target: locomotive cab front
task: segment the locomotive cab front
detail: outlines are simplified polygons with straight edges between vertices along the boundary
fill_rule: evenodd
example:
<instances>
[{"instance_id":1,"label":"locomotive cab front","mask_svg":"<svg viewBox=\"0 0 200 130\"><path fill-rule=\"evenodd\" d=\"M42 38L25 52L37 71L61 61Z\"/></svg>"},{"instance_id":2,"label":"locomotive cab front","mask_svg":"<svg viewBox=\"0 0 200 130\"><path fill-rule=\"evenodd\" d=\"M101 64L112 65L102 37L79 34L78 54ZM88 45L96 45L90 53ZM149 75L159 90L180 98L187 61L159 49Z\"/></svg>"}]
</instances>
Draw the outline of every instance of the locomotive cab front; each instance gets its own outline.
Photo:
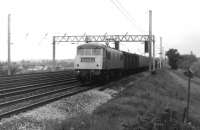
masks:
<instances>
[{"instance_id":1,"label":"locomotive cab front","mask_svg":"<svg viewBox=\"0 0 200 130\"><path fill-rule=\"evenodd\" d=\"M86 44L84 44L77 47L77 54L75 60L74 67L77 74L78 78L85 80L86 79L91 79L95 77L96 76L100 75L103 65L103 51L104 49L100 46L96 44L88 43Z\"/></svg>"}]
</instances>

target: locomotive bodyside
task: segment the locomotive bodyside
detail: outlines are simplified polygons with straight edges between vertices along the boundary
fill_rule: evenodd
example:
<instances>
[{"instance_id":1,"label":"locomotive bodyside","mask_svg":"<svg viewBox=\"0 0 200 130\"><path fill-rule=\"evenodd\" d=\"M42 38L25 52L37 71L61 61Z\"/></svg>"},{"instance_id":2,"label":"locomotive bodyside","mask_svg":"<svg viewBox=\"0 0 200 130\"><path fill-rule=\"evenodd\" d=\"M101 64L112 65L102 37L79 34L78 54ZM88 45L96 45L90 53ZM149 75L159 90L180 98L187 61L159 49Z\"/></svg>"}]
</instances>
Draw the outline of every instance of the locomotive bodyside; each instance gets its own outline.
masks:
<instances>
[{"instance_id":1,"label":"locomotive bodyside","mask_svg":"<svg viewBox=\"0 0 200 130\"><path fill-rule=\"evenodd\" d=\"M104 62L103 65L104 63L103 69L101 75L104 78L102 79L108 80L112 78L118 77L122 75L123 70L124 66L124 57L122 52L118 50L108 47L105 50L105 56L103 62Z\"/></svg>"},{"instance_id":2,"label":"locomotive bodyside","mask_svg":"<svg viewBox=\"0 0 200 130\"><path fill-rule=\"evenodd\" d=\"M103 69L106 70L116 70L123 69L124 66L123 61L123 53L121 51L113 49L109 47L105 48L105 53L104 60L103 58L104 64Z\"/></svg>"}]
</instances>

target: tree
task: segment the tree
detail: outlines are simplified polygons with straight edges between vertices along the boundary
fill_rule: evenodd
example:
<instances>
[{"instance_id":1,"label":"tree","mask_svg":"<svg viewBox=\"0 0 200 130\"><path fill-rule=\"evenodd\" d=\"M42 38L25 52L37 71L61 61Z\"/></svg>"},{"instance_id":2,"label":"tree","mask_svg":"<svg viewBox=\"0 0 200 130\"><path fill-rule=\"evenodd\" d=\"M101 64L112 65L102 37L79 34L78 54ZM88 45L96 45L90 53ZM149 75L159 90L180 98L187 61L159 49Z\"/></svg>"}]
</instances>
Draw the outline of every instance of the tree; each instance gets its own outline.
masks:
<instances>
[{"instance_id":1,"label":"tree","mask_svg":"<svg viewBox=\"0 0 200 130\"><path fill-rule=\"evenodd\" d=\"M178 67L178 63L180 56L180 55L177 49L170 49L166 52L166 56L167 56L169 61L169 65L170 65L172 69L177 69Z\"/></svg>"},{"instance_id":2,"label":"tree","mask_svg":"<svg viewBox=\"0 0 200 130\"><path fill-rule=\"evenodd\" d=\"M183 55L181 55L179 59L178 64L179 68L185 69L185 70L190 68L194 62L198 61L197 60L196 56L192 54L189 55L187 54Z\"/></svg>"}]
</instances>

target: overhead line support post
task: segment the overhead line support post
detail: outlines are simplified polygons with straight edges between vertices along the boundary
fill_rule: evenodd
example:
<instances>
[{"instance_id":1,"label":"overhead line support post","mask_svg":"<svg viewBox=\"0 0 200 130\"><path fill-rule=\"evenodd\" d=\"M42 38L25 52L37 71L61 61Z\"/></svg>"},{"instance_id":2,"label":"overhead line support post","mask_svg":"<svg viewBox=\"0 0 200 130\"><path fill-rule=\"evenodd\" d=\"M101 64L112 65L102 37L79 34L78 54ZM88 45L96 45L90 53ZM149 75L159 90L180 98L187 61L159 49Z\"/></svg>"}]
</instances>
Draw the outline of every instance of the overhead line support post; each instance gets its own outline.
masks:
<instances>
[{"instance_id":1,"label":"overhead line support post","mask_svg":"<svg viewBox=\"0 0 200 130\"><path fill-rule=\"evenodd\" d=\"M7 40L8 44L8 75L11 75L11 56L10 51L11 53L10 48L11 42L10 29L10 18L11 16L12 15L8 14L8 42Z\"/></svg>"},{"instance_id":2,"label":"overhead line support post","mask_svg":"<svg viewBox=\"0 0 200 130\"><path fill-rule=\"evenodd\" d=\"M164 46L162 46L162 52L163 56L162 54L163 60L163 67L166 67L167 65L167 61L166 54Z\"/></svg>"},{"instance_id":3,"label":"overhead line support post","mask_svg":"<svg viewBox=\"0 0 200 130\"><path fill-rule=\"evenodd\" d=\"M149 57L149 72L151 72L152 68L152 62L151 64L152 59L151 54L151 40L149 39L151 39L149 35L148 47Z\"/></svg>"},{"instance_id":4,"label":"overhead line support post","mask_svg":"<svg viewBox=\"0 0 200 130\"><path fill-rule=\"evenodd\" d=\"M149 71L152 72L152 12L153 11L149 10L149 45L148 43L149 47L148 45L149 53Z\"/></svg>"},{"instance_id":5,"label":"overhead line support post","mask_svg":"<svg viewBox=\"0 0 200 130\"><path fill-rule=\"evenodd\" d=\"M162 44L162 37L160 37L160 68L162 68L163 60L163 56L162 58L163 53Z\"/></svg>"},{"instance_id":6,"label":"overhead line support post","mask_svg":"<svg viewBox=\"0 0 200 130\"><path fill-rule=\"evenodd\" d=\"M53 71L55 71L56 67L55 54L56 54L55 50L56 52L56 45L55 36L53 36Z\"/></svg>"},{"instance_id":7,"label":"overhead line support post","mask_svg":"<svg viewBox=\"0 0 200 130\"><path fill-rule=\"evenodd\" d=\"M153 35L153 72L154 74L156 70L155 65L155 37Z\"/></svg>"}]
</instances>

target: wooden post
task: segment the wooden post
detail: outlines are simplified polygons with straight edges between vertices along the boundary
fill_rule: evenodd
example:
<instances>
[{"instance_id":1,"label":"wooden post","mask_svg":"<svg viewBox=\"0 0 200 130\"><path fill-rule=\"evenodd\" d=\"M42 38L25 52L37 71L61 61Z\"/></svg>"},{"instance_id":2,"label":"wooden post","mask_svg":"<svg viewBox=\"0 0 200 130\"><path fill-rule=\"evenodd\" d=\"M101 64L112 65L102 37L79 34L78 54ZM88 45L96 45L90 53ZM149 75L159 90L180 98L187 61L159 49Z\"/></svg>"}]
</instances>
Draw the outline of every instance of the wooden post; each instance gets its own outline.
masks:
<instances>
[{"instance_id":1,"label":"wooden post","mask_svg":"<svg viewBox=\"0 0 200 130\"><path fill-rule=\"evenodd\" d=\"M187 101L187 109L186 107L187 113L187 118L186 116L187 120L186 120L188 123L189 119L189 113L190 99L190 86L191 78L192 77L188 76L188 88Z\"/></svg>"}]
</instances>

